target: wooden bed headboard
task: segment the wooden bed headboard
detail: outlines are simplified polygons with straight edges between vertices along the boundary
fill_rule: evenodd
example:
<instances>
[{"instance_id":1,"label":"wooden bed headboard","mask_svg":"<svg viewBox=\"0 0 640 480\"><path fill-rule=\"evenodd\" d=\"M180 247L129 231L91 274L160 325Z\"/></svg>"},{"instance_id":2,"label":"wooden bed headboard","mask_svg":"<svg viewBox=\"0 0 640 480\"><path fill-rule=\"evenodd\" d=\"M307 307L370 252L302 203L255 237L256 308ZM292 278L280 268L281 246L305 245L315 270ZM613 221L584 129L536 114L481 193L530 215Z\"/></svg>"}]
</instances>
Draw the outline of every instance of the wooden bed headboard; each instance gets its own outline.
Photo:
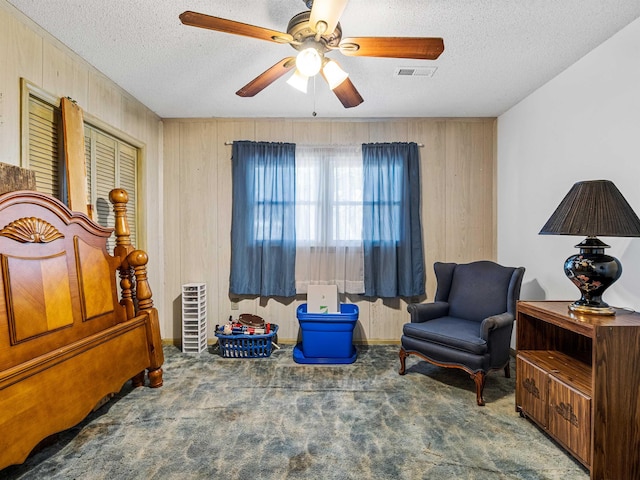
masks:
<instances>
[{"instance_id":1,"label":"wooden bed headboard","mask_svg":"<svg viewBox=\"0 0 640 480\"><path fill-rule=\"evenodd\" d=\"M102 227L83 214L71 212L65 205L50 196L32 191L10 192L0 197L0 413L0 468L23 461L34 446L46 436L70 427L82 420L101 399L119 390L131 378L135 387L144 384L146 370L151 388L161 386L163 357L157 311L154 307L146 272L147 254L131 245L126 217L127 193L117 188L109 196L114 206L116 245L113 255L106 251L107 240L115 229Z\"/></svg>"}]
</instances>

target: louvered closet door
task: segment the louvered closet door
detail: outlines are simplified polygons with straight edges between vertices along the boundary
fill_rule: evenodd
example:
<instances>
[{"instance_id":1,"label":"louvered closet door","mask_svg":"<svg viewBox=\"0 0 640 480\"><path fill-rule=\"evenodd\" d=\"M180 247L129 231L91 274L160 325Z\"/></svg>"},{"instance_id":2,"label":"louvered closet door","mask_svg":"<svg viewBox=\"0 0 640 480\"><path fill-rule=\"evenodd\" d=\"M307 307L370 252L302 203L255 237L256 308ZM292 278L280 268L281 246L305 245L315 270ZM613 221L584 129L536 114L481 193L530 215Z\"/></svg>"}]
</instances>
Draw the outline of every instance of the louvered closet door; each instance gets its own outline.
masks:
<instances>
[{"instance_id":1,"label":"louvered closet door","mask_svg":"<svg viewBox=\"0 0 640 480\"><path fill-rule=\"evenodd\" d=\"M136 217L137 203L137 179L136 175L137 169L137 149L120 141L118 153L118 174L117 187L125 189L128 193L127 218L131 234L131 241L134 246L139 247L137 240L137 221Z\"/></svg>"},{"instance_id":2,"label":"louvered closet door","mask_svg":"<svg viewBox=\"0 0 640 480\"><path fill-rule=\"evenodd\" d=\"M122 188L127 191L129 199L127 206L127 219L130 227L132 243L135 247L137 238L136 207L136 179L137 149L88 125L85 125L85 151L87 156L89 192L90 202L95 208L95 218L102 226L114 227L114 215L109 199L109 192L114 188ZM115 244L112 236L108 243L108 248L111 253Z\"/></svg>"},{"instance_id":3,"label":"louvered closet door","mask_svg":"<svg viewBox=\"0 0 640 480\"><path fill-rule=\"evenodd\" d=\"M109 199L109 192L114 188L124 188L128 193L127 218L130 228L132 245L137 246L137 174L138 148L118 138L118 134L111 135L104 130L85 122L85 153L88 189L88 204L93 205L95 220L103 226L114 227L114 216ZM64 156L61 112L58 98L43 92L29 91L28 102L22 110L28 114L28 125L28 150L27 167L36 172L36 190L52 195L67 204L64 164ZM112 253L115 241L113 235L108 243L108 249Z\"/></svg>"},{"instance_id":4,"label":"louvered closet door","mask_svg":"<svg viewBox=\"0 0 640 480\"><path fill-rule=\"evenodd\" d=\"M88 192L87 204L95 206L92 193L94 188L92 179L93 177L94 163L94 158L92 155L92 129L85 124L84 127L85 136L84 139L85 157L85 161L87 180L87 194ZM96 214L94 211L94 218Z\"/></svg>"},{"instance_id":5,"label":"louvered closet door","mask_svg":"<svg viewBox=\"0 0 640 480\"><path fill-rule=\"evenodd\" d=\"M85 131L90 130L91 152L91 165L88 182L91 182L91 202L94 207L94 216L98 223L104 226L110 227L114 227L114 217L109 200L109 192L115 187L116 169L116 152L117 144L116 140L93 129L87 129L85 126ZM112 236L108 242L108 250L112 253L114 245Z\"/></svg>"},{"instance_id":6,"label":"louvered closet door","mask_svg":"<svg viewBox=\"0 0 640 480\"><path fill-rule=\"evenodd\" d=\"M61 123L61 114L59 109L36 98L29 96L29 132L28 143L29 155L28 159L29 163L28 167L35 172L36 180L36 187L38 191L60 198L60 186L59 179L62 173L60 166L61 150L61 136L58 128Z\"/></svg>"}]
</instances>

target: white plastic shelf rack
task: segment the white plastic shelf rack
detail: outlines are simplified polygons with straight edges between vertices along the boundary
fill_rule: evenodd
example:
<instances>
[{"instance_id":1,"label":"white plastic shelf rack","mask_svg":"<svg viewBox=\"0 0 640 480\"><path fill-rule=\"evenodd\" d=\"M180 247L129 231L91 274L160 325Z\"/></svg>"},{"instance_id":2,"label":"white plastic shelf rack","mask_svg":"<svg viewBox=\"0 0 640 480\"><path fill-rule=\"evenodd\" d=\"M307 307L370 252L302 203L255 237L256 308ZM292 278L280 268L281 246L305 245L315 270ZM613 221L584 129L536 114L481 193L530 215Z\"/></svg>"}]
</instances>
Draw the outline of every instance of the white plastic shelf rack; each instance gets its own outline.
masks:
<instances>
[{"instance_id":1,"label":"white plastic shelf rack","mask_svg":"<svg viewBox=\"0 0 640 480\"><path fill-rule=\"evenodd\" d=\"M190 283L182 285L182 353L200 353L206 350L207 346L207 323L206 300L206 285L203 283Z\"/></svg>"}]
</instances>

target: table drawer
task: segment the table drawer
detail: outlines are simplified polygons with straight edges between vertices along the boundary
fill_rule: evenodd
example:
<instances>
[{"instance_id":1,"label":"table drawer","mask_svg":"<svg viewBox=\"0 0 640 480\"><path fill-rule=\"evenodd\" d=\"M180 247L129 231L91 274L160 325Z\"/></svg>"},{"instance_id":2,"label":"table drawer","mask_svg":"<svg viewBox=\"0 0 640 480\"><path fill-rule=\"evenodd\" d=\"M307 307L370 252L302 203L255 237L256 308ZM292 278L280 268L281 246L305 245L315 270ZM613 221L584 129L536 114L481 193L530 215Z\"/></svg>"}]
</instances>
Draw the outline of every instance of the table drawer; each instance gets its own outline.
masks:
<instances>
[{"instance_id":1,"label":"table drawer","mask_svg":"<svg viewBox=\"0 0 640 480\"><path fill-rule=\"evenodd\" d=\"M531 418L535 420L542 426L546 428L548 424L548 376L547 372L520 356L516 357L516 371L518 386L518 403L524 413Z\"/></svg>"},{"instance_id":2,"label":"table drawer","mask_svg":"<svg viewBox=\"0 0 640 480\"><path fill-rule=\"evenodd\" d=\"M591 398L550 375L549 380L549 411L548 426L549 432L576 455L585 464L590 464L591 422Z\"/></svg>"}]
</instances>

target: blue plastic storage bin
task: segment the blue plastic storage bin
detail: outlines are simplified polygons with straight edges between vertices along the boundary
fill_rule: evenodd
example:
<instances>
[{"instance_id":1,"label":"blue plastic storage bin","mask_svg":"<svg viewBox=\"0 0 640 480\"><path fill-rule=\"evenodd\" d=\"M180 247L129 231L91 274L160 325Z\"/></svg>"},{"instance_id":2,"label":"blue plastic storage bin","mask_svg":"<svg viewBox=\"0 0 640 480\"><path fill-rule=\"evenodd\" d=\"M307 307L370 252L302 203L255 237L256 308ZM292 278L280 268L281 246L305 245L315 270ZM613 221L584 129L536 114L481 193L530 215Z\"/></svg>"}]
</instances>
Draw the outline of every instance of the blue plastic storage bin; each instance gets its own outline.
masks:
<instances>
[{"instance_id":1,"label":"blue plastic storage bin","mask_svg":"<svg viewBox=\"0 0 640 480\"><path fill-rule=\"evenodd\" d=\"M307 304L302 304L297 309L297 316L301 330L301 342L294 349L293 356L296 363L352 363L356 360L357 352L353 344L353 332L358 319L359 310L356 304L340 304L340 314L307 313Z\"/></svg>"}]
</instances>

